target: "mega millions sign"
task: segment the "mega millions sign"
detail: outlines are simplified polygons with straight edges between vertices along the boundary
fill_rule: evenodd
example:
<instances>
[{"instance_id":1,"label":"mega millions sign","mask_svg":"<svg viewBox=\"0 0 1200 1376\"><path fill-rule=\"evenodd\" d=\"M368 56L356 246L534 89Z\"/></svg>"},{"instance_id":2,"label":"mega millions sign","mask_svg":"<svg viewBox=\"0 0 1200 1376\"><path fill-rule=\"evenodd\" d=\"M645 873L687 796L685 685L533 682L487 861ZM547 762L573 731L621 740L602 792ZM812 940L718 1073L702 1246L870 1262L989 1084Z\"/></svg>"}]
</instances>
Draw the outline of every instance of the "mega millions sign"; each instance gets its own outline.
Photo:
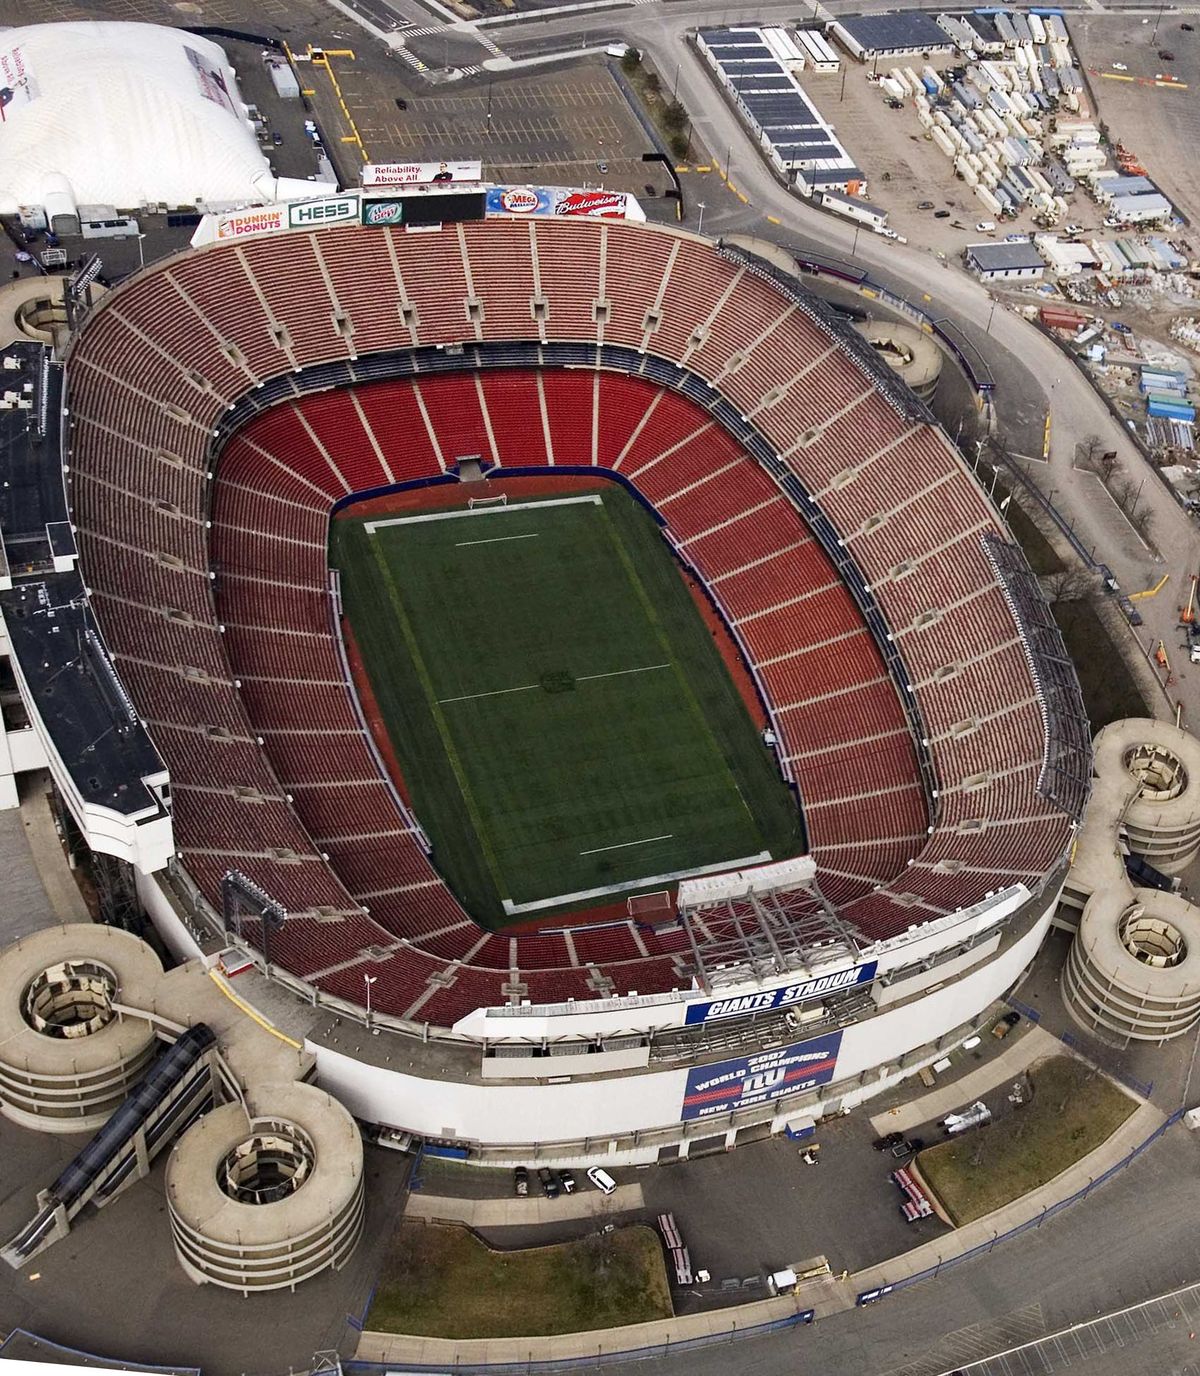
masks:
<instances>
[{"instance_id":1,"label":"mega millions sign","mask_svg":"<svg viewBox=\"0 0 1200 1376\"><path fill-rule=\"evenodd\" d=\"M681 1112L683 1122L715 1117L768 1102L783 1096L804 1092L832 1080L843 1034L838 1030L813 1039L773 1050L689 1069Z\"/></svg>"}]
</instances>

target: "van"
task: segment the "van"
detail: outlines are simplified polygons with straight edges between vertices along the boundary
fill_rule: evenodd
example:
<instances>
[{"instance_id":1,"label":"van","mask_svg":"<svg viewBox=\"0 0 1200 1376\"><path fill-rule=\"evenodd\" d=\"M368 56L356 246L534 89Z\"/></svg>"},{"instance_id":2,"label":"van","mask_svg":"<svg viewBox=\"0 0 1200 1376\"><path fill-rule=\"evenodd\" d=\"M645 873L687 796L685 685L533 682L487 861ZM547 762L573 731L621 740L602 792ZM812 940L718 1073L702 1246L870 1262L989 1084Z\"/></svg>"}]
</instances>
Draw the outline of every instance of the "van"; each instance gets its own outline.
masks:
<instances>
[{"instance_id":1,"label":"van","mask_svg":"<svg viewBox=\"0 0 1200 1376\"><path fill-rule=\"evenodd\" d=\"M942 1121L941 1125L949 1136L955 1136L974 1127L983 1125L990 1121L992 1116L985 1103L981 1099L958 1114L950 1114Z\"/></svg>"},{"instance_id":2,"label":"van","mask_svg":"<svg viewBox=\"0 0 1200 1376\"><path fill-rule=\"evenodd\" d=\"M587 1169L586 1175L596 1188L606 1195L611 1195L617 1188L616 1182L607 1172L600 1168L595 1167Z\"/></svg>"}]
</instances>

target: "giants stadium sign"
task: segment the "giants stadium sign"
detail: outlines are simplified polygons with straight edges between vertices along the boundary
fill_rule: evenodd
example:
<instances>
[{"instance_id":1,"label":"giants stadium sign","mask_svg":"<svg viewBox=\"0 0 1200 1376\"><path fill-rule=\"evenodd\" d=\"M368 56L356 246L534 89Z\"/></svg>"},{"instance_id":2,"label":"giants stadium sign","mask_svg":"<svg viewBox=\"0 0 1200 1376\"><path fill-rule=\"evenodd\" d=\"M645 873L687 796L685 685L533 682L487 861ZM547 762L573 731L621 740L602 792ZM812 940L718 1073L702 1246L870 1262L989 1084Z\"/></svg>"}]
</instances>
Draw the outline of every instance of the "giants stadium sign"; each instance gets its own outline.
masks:
<instances>
[{"instance_id":1,"label":"giants stadium sign","mask_svg":"<svg viewBox=\"0 0 1200 1376\"><path fill-rule=\"evenodd\" d=\"M689 1005L686 1011L685 1023L689 1025L765 1012L840 992L869 983L875 977L878 962L872 961L861 965L818 976L805 981L765 991L708 1002Z\"/></svg>"}]
</instances>

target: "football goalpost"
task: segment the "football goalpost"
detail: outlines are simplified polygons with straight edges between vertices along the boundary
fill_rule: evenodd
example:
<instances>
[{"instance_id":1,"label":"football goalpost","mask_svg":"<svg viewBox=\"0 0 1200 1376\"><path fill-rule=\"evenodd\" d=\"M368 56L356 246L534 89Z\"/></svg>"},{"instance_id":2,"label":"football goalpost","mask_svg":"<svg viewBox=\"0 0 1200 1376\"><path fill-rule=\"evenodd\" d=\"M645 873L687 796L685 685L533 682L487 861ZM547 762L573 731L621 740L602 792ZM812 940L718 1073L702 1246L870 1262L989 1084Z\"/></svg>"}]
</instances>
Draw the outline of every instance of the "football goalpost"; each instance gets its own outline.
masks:
<instances>
[{"instance_id":1,"label":"football goalpost","mask_svg":"<svg viewBox=\"0 0 1200 1376\"><path fill-rule=\"evenodd\" d=\"M662 890L651 893L629 897L626 901L629 917L650 922L665 919L674 913L670 890Z\"/></svg>"},{"instance_id":2,"label":"football goalpost","mask_svg":"<svg viewBox=\"0 0 1200 1376\"><path fill-rule=\"evenodd\" d=\"M472 510L498 506L503 507L508 506L508 493L503 493L498 495L483 497L469 497L468 502L468 508Z\"/></svg>"}]
</instances>

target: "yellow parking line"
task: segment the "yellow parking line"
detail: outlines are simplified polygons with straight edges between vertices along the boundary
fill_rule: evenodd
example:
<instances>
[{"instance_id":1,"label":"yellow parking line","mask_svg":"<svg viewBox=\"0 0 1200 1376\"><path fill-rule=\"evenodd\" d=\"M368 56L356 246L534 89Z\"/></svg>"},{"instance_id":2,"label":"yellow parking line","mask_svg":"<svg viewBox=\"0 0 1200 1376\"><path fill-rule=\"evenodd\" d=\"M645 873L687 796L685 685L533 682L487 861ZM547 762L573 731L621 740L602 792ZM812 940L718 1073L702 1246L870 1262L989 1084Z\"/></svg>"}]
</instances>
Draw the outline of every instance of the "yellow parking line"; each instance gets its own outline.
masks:
<instances>
[{"instance_id":1,"label":"yellow parking line","mask_svg":"<svg viewBox=\"0 0 1200 1376\"><path fill-rule=\"evenodd\" d=\"M322 57L313 57L311 61L313 66L323 66L328 74L340 107L351 132L350 138L343 138L342 142L352 142L357 144L363 163L370 161L355 121L346 103L329 57L344 55L354 56L347 49L343 52L325 52Z\"/></svg>"},{"instance_id":2,"label":"yellow parking line","mask_svg":"<svg viewBox=\"0 0 1200 1376\"><path fill-rule=\"evenodd\" d=\"M782 222L779 218L773 215L767 215L766 218L768 222L779 226Z\"/></svg>"},{"instance_id":3,"label":"yellow parking line","mask_svg":"<svg viewBox=\"0 0 1200 1376\"><path fill-rule=\"evenodd\" d=\"M1106 79L1128 82L1133 82L1137 79L1132 76L1116 73L1104 72L1099 75Z\"/></svg>"},{"instance_id":4,"label":"yellow parking line","mask_svg":"<svg viewBox=\"0 0 1200 1376\"><path fill-rule=\"evenodd\" d=\"M238 996L218 974L215 969L210 969L209 974L214 983L221 992L244 1013L265 1030L297 1050L303 1049L301 1043L289 1037L271 1024L246 1002Z\"/></svg>"},{"instance_id":5,"label":"yellow parking line","mask_svg":"<svg viewBox=\"0 0 1200 1376\"><path fill-rule=\"evenodd\" d=\"M699 173L708 173L712 171L711 165L696 165L694 170Z\"/></svg>"}]
</instances>

